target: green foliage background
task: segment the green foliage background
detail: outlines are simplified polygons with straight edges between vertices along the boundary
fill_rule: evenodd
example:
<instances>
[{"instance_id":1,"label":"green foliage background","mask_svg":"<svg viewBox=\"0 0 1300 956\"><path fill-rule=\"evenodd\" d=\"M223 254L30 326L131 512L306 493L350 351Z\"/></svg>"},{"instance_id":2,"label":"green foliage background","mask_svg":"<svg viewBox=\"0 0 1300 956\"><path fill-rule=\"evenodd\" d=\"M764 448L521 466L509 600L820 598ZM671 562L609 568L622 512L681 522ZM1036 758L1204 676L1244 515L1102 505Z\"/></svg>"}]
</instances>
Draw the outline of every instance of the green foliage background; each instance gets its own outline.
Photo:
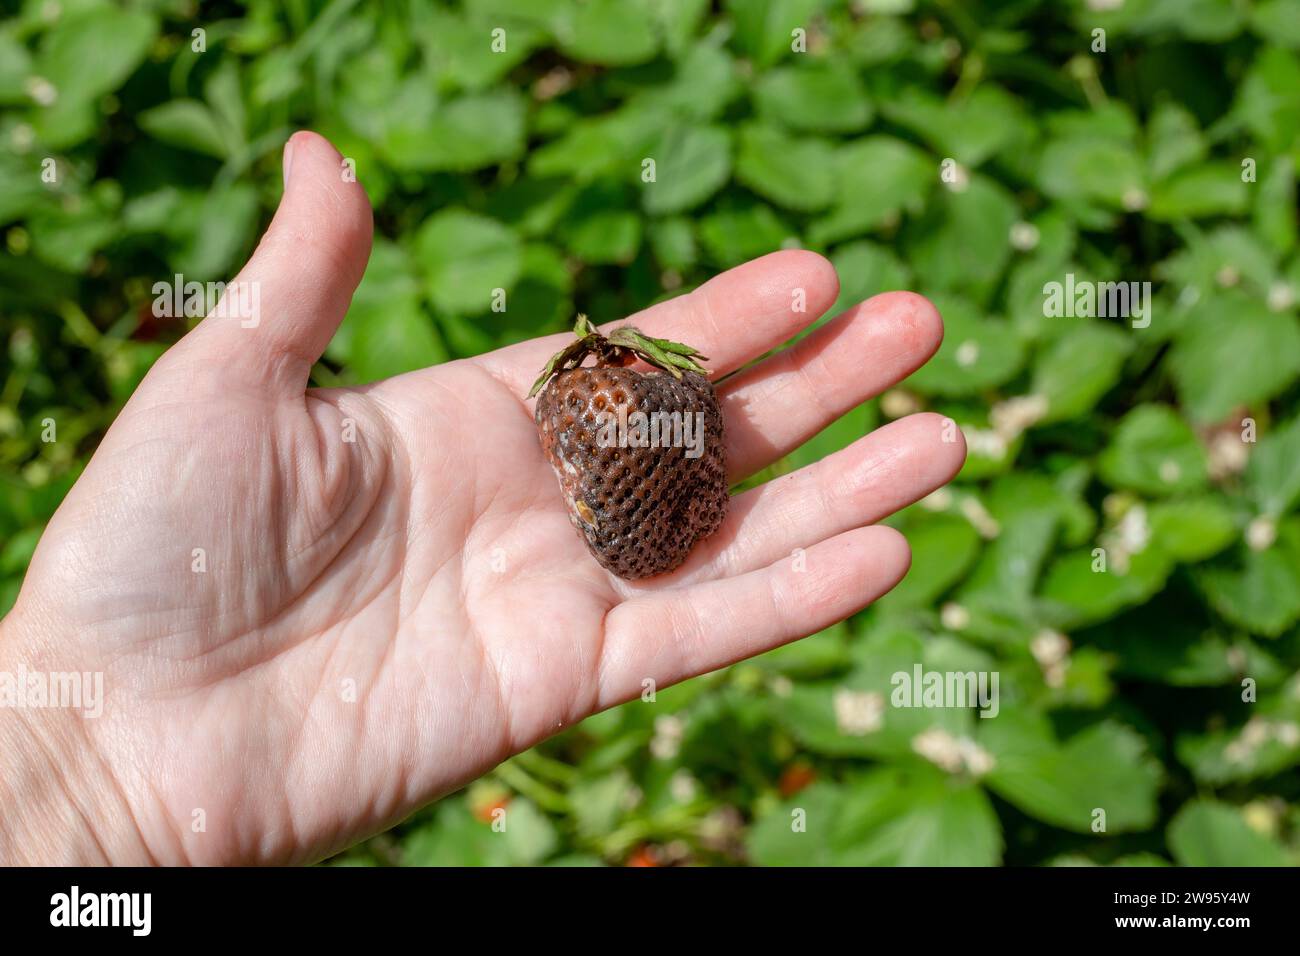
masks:
<instances>
[{"instance_id":1,"label":"green foliage background","mask_svg":"<svg viewBox=\"0 0 1300 956\"><path fill-rule=\"evenodd\" d=\"M916 288L940 304L949 332L938 357L897 391L849 415L762 477L799 467L847 444L884 417L932 407L964 426L973 454L955 485L897 517L916 554L909 579L875 608L810 640L592 718L340 858L347 863L1072 863L1295 864L1300 857L1300 418L1296 171L1300 156L1300 0L943 0L514 0L218 3L33 0L0 20L0 534L0 609L10 605L40 531L127 395L184 323L152 318L150 286L161 278L228 279L249 252L281 193L280 147L293 128L316 128L351 158L376 207L377 246L352 311L314 376L319 384L361 382L563 328L579 308L602 320L626 314L754 256L791 244L826 252L840 270L843 307L885 289ZM1001 714L889 708L890 675L927 667L1000 673ZM1044 317L1044 283L1077 279L1154 282L1153 321ZM508 289L508 312L491 313L483 289ZM58 419L58 442L39 440L44 417ZM55 185L39 176L46 156L62 171ZM792 809L807 811L807 832L791 832ZM806 30L806 54L791 51L793 29ZM507 806L505 834L483 822ZM656 159L656 182L641 182L645 157ZM505 28L506 52L491 52L494 28ZM1243 678L1256 682L1258 700L1243 703Z\"/></svg>"}]
</instances>

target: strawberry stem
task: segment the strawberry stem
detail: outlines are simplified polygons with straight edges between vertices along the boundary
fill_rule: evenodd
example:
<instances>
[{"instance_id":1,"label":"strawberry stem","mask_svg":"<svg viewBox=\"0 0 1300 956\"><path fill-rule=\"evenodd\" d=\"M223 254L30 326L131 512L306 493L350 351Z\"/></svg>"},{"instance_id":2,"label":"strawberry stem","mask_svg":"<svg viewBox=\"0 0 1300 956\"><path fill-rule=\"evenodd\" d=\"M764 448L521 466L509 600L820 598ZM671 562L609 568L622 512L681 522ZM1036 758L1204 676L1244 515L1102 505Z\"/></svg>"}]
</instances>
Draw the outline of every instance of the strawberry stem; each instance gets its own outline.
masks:
<instances>
[{"instance_id":1,"label":"strawberry stem","mask_svg":"<svg viewBox=\"0 0 1300 956\"><path fill-rule=\"evenodd\" d=\"M552 356L533 385L527 397L535 396L552 376L560 372L579 367L589 353L598 356L597 367L623 366L629 357L634 356L668 372L680 380L683 370L707 375L707 371L697 360L707 361L707 357L689 345L648 336L632 326L622 326L612 331L608 337L601 334L584 314L578 314L574 329L577 340Z\"/></svg>"}]
</instances>

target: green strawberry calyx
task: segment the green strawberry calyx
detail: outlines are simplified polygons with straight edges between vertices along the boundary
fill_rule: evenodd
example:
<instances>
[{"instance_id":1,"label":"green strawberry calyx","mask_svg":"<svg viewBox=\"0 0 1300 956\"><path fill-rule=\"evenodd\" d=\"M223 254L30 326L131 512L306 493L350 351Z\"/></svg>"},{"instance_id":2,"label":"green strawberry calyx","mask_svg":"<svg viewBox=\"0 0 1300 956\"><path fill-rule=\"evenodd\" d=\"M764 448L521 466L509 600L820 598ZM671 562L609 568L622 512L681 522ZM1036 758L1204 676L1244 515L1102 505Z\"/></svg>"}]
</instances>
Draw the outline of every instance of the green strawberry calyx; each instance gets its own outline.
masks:
<instances>
[{"instance_id":1,"label":"green strawberry calyx","mask_svg":"<svg viewBox=\"0 0 1300 956\"><path fill-rule=\"evenodd\" d=\"M578 314L574 329L577 340L552 356L533 385L527 397L534 397L553 375L579 367L589 353L598 356L597 366L624 366L633 358L639 358L668 372L680 380L683 370L707 375L707 371L697 360L708 361L707 357L691 346L649 336L632 326L622 326L612 331L608 336L602 335L584 314Z\"/></svg>"}]
</instances>

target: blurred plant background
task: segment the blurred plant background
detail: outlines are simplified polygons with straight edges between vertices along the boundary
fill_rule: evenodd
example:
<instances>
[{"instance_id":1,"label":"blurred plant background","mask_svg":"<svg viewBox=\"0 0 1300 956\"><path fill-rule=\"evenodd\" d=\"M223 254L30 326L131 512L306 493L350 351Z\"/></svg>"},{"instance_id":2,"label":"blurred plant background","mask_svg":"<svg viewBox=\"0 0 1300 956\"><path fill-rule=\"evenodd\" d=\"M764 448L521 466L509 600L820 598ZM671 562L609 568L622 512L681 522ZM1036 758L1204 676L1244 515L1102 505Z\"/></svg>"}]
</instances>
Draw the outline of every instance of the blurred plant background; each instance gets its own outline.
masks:
<instances>
[{"instance_id":1,"label":"blurred plant background","mask_svg":"<svg viewBox=\"0 0 1300 956\"><path fill-rule=\"evenodd\" d=\"M0 38L0 611L10 606L39 533L127 396L188 320L152 316L155 281L230 279L251 249L281 193L280 146L296 127L327 134L353 162L376 207L375 254L346 321L314 375L318 384L359 383L566 327L577 309L606 321L689 289L719 271L782 246L824 251L840 270L843 307L883 290L915 288L940 304L948 336L936 359L899 388L845 417L758 480L814 462L886 419L929 407L961 423L972 452L958 482L896 518L916 554L909 578L877 607L809 640L594 717L337 859L350 864L1163 864L1292 864L1300 858L1300 417L1296 171L1300 156L1300 0L544 0L226 2L39 0L1 5ZM1001 713L890 707L891 675L921 663L927 670L998 671ZM1153 281L1152 322L1044 316L1044 283L1078 281ZM483 289L507 289L509 311L494 314ZM58 441L41 441L44 418L58 421ZM792 832L793 810L806 810L807 832Z\"/></svg>"}]
</instances>

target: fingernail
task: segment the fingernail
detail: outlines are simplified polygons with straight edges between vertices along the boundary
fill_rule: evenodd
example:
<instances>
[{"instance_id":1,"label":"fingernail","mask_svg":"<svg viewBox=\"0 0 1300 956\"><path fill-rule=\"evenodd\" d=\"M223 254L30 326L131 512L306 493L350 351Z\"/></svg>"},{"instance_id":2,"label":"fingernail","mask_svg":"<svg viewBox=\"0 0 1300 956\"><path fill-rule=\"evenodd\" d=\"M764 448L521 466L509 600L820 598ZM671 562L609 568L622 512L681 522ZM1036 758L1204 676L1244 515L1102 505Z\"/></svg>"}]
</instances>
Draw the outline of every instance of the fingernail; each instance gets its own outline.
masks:
<instances>
[{"instance_id":1,"label":"fingernail","mask_svg":"<svg viewBox=\"0 0 1300 956\"><path fill-rule=\"evenodd\" d=\"M284 188L287 190L290 176L293 150L293 142L292 137L286 142L282 156L282 164Z\"/></svg>"}]
</instances>

